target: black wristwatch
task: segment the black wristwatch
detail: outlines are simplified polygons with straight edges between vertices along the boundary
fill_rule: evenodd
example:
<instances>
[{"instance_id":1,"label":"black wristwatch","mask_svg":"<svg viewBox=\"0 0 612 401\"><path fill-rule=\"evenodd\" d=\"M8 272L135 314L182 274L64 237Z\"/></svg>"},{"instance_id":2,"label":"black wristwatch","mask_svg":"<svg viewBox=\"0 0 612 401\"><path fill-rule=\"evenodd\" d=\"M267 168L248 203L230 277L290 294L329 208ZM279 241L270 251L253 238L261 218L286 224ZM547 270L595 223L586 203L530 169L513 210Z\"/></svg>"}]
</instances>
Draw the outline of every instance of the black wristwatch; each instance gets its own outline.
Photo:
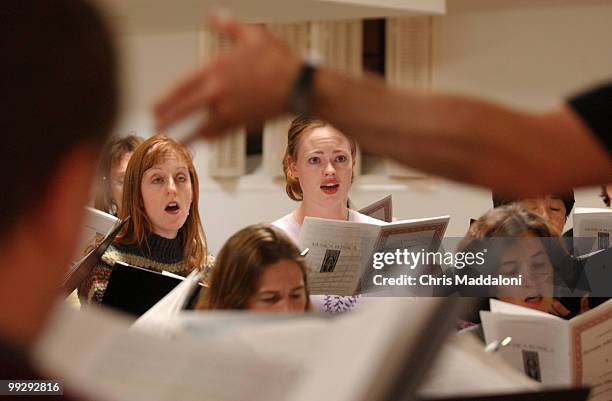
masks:
<instances>
[{"instance_id":1,"label":"black wristwatch","mask_svg":"<svg viewBox=\"0 0 612 401\"><path fill-rule=\"evenodd\" d=\"M313 83L316 67L312 64L308 62L304 62L301 67L297 77L293 84L288 100L288 110L294 114L307 117L312 114L312 97Z\"/></svg>"}]
</instances>

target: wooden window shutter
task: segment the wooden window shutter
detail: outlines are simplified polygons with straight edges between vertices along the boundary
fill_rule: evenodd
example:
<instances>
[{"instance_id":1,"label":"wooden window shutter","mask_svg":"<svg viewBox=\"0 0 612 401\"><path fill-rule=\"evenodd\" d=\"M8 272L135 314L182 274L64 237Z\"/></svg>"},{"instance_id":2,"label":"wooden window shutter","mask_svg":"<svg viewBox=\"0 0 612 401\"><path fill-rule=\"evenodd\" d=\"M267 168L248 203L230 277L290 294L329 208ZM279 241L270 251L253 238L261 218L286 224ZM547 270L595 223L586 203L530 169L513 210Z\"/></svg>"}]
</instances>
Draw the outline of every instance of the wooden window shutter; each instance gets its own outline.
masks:
<instances>
[{"instance_id":1,"label":"wooden window shutter","mask_svg":"<svg viewBox=\"0 0 612 401\"><path fill-rule=\"evenodd\" d=\"M246 168L246 129L240 128L229 135L210 143L210 148L209 175L213 177L225 178L230 177L239 177L245 174ZM201 39L201 57L203 62L207 62L220 54L226 49L230 47L231 43L229 39L221 36L206 27L202 30Z\"/></svg>"},{"instance_id":2,"label":"wooden window shutter","mask_svg":"<svg viewBox=\"0 0 612 401\"><path fill-rule=\"evenodd\" d=\"M311 49L317 56L321 57L324 64L333 68L357 75L361 75L362 69L362 20L349 20L347 21L319 21L311 23Z\"/></svg>"},{"instance_id":3,"label":"wooden window shutter","mask_svg":"<svg viewBox=\"0 0 612 401\"><path fill-rule=\"evenodd\" d=\"M386 46L385 75L386 81L390 86L409 89L429 90L431 84L432 62L432 17L396 17L386 19ZM424 178L423 173L405 167L391 160L385 160L385 169L388 176L406 178Z\"/></svg>"},{"instance_id":4,"label":"wooden window shutter","mask_svg":"<svg viewBox=\"0 0 612 401\"><path fill-rule=\"evenodd\" d=\"M273 177L278 177L283 176L282 161L285 152L287 141L287 133L294 116L283 116L266 122L263 131L263 162L264 170ZM295 51L299 54L303 55L307 54L309 47L310 24L306 22L300 23L274 24L267 25L268 30L284 41Z\"/></svg>"}]
</instances>

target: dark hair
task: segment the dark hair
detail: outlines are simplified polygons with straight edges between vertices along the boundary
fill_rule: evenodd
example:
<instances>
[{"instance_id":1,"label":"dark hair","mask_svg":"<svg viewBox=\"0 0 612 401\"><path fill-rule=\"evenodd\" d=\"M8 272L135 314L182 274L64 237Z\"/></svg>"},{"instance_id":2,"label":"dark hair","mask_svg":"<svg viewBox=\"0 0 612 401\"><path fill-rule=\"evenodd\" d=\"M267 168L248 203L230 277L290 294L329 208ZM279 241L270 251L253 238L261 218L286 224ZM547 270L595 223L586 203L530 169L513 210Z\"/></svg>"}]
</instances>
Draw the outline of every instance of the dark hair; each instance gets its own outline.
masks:
<instances>
[{"instance_id":1,"label":"dark hair","mask_svg":"<svg viewBox=\"0 0 612 401\"><path fill-rule=\"evenodd\" d=\"M565 214L566 220L569 215L575 203L575 198L574 191L570 190L569 192L562 194L549 195L553 198L561 200L565 207ZM492 193L493 208L495 208L513 203L523 199L509 197L494 193Z\"/></svg>"},{"instance_id":2,"label":"dark hair","mask_svg":"<svg viewBox=\"0 0 612 401\"><path fill-rule=\"evenodd\" d=\"M289 158L296 162L297 154L299 144L303 134L313 129L330 126L330 124L322 120L303 116L299 116L292 121L288 134L288 140L286 150L282 161L286 182L286 192L292 200L299 201L303 201L303 193L298 178L292 175L289 166L290 163ZM353 139L346 137L350 145L351 156L353 161L353 167L356 160L356 144Z\"/></svg>"},{"instance_id":3,"label":"dark hair","mask_svg":"<svg viewBox=\"0 0 612 401\"><path fill-rule=\"evenodd\" d=\"M471 225L464 240L475 239L480 239L490 237L514 237L519 236L525 232L530 232L534 234L538 237L555 237L554 232L546 220L541 217L536 213L514 204L507 204L490 210L483 215Z\"/></svg>"},{"instance_id":4,"label":"dark hair","mask_svg":"<svg viewBox=\"0 0 612 401\"><path fill-rule=\"evenodd\" d=\"M115 120L118 102L117 72L114 45L109 31L98 12L89 2L76 0L36 1L8 0L0 8L0 46L4 57L0 65L0 78L7 83L2 86L3 109L0 113L0 132L4 133L1 150L0 167L3 171L10 171L11 189L3 194L0 215L4 232L8 232L21 216L37 206L61 160L79 144L102 146Z\"/></svg>"},{"instance_id":5,"label":"dark hair","mask_svg":"<svg viewBox=\"0 0 612 401\"><path fill-rule=\"evenodd\" d=\"M94 198L94 207L107 213L118 214L117 200L113 198L111 187L111 170L125 155L134 151L145 139L134 135L128 135L128 136L113 138L105 144L98 164L96 182L96 192Z\"/></svg>"},{"instance_id":6,"label":"dark hair","mask_svg":"<svg viewBox=\"0 0 612 401\"><path fill-rule=\"evenodd\" d=\"M299 250L289 237L281 231L269 225L260 224L249 226L239 231L229 238L220 251L215 261L215 265L210 278L210 289L204 291L197 304L196 309L244 309L250 296L255 293L258 281L267 266L282 260L291 260L297 263L302 273L306 295L306 310L309 309L309 299L305 264Z\"/></svg>"},{"instance_id":7,"label":"dark hair","mask_svg":"<svg viewBox=\"0 0 612 401\"><path fill-rule=\"evenodd\" d=\"M610 195L607 191L607 185L603 185L602 183L601 187L601 191L600 196L602 199L602 200L607 207L610 207L611 203L611 200Z\"/></svg>"}]
</instances>

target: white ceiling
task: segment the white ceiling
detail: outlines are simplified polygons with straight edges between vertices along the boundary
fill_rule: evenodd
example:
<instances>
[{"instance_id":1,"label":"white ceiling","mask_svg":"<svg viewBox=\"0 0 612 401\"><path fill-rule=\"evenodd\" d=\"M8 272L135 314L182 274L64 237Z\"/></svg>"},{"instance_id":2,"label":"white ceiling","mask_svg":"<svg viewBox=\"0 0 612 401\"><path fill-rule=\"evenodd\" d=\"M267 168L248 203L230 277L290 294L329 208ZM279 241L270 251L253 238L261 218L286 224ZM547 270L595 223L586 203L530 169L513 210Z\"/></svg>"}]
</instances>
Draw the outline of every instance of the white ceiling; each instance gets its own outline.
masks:
<instances>
[{"instance_id":1,"label":"white ceiling","mask_svg":"<svg viewBox=\"0 0 612 401\"><path fill-rule=\"evenodd\" d=\"M152 29L157 31L190 29L201 25L207 18L211 11L221 8L228 11L234 16L254 22L286 22L312 20L363 18L376 18L390 16L424 14L443 14L446 9L446 0L98 0L107 8L111 18L118 20L123 29Z\"/></svg>"}]
</instances>

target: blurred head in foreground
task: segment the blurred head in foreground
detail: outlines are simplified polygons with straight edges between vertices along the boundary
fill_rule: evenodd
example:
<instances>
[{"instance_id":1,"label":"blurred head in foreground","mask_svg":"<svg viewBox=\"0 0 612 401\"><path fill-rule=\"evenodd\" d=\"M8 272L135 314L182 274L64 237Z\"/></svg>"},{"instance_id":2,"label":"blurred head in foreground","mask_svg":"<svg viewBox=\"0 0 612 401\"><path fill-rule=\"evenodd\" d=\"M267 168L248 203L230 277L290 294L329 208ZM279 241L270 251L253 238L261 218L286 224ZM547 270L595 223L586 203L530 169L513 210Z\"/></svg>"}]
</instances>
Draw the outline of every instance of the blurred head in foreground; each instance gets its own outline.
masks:
<instances>
[{"instance_id":1,"label":"blurred head in foreground","mask_svg":"<svg viewBox=\"0 0 612 401\"><path fill-rule=\"evenodd\" d=\"M0 64L3 104L0 114L0 128L5 134L2 139L0 165L8 174L9 184L1 197L2 239L0 246L4 261L0 271L0 337L12 343L27 346L37 337L57 296L78 240L100 149L111 131L116 115L118 103L118 87L115 48L110 32L99 12L88 2L75 0L39 1L13 1L3 2L0 12L0 46L5 56Z\"/></svg>"}]
</instances>

